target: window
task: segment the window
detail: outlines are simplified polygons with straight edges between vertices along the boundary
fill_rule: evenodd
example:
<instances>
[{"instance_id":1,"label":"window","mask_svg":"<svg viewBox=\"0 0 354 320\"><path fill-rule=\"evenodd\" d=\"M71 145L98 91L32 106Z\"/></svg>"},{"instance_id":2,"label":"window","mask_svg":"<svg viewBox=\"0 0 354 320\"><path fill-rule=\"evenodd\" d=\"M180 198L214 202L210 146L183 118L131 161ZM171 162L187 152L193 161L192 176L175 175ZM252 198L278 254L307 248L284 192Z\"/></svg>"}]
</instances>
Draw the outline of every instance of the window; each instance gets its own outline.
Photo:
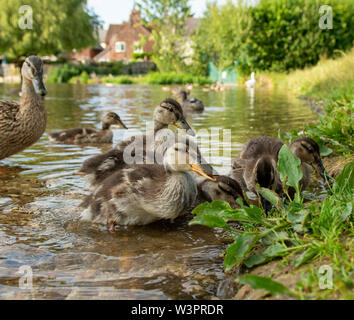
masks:
<instances>
[{"instance_id":1,"label":"window","mask_svg":"<svg viewBox=\"0 0 354 320\"><path fill-rule=\"evenodd\" d=\"M120 52L124 52L126 51L126 47L125 42L116 42L115 45L115 50L118 54Z\"/></svg>"},{"instance_id":2,"label":"window","mask_svg":"<svg viewBox=\"0 0 354 320\"><path fill-rule=\"evenodd\" d=\"M138 42L134 42L133 46L134 48L134 53L143 53L143 49L140 43Z\"/></svg>"}]
</instances>

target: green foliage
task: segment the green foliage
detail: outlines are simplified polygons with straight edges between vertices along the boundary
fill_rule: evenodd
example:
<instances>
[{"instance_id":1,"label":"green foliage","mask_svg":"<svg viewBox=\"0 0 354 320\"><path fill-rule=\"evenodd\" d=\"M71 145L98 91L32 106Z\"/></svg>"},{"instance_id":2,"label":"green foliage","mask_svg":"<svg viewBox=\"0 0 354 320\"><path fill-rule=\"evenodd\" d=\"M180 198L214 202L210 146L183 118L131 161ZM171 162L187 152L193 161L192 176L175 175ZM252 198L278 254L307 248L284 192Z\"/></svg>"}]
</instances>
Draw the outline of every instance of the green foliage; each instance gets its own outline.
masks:
<instances>
[{"instance_id":1,"label":"green foliage","mask_svg":"<svg viewBox=\"0 0 354 320\"><path fill-rule=\"evenodd\" d=\"M352 30L354 29L353 23L354 5L352 0L329 0L325 4L331 6L333 11L333 29L322 30L319 26L319 20L322 15L318 12L322 4L319 0L260 0L255 5L245 6L243 0L234 5L230 0L224 5L219 7L215 4L209 5L194 39L195 43L194 67L196 72L205 73L207 62L212 61L221 69L234 66L235 60L241 73L249 73L256 70L281 71L288 71L316 64L322 56L333 57L337 55L339 50L351 50L354 38Z\"/></svg>"},{"instance_id":2,"label":"green foliage","mask_svg":"<svg viewBox=\"0 0 354 320\"><path fill-rule=\"evenodd\" d=\"M144 25L148 27L153 26L151 36L144 41L150 40L154 41L153 60L161 72L185 72L186 68L185 57L185 26L187 18L191 16L190 11L189 0L138 0L136 3L141 13Z\"/></svg>"},{"instance_id":3,"label":"green foliage","mask_svg":"<svg viewBox=\"0 0 354 320\"><path fill-rule=\"evenodd\" d=\"M95 31L99 25L98 17L93 13L88 11L85 6L86 0L65 0L61 1L41 0L29 0L25 2L18 0L0 0L0 38L0 42L1 54L6 54L11 58L16 60L31 54L45 55L56 54L62 51L71 52L73 48L80 49L96 45L96 38ZM19 8L25 4L32 7L33 15L32 29L24 29L19 28L19 22L23 14L19 13Z\"/></svg>"},{"instance_id":4,"label":"green foliage","mask_svg":"<svg viewBox=\"0 0 354 320\"><path fill-rule=\"evenodd\" d=\"M201 85L208 84L212 83L212 80L208 78L200 76L195 76L188 74L181 74L172 72L170 73L161 73L155 72L157 73L150 73L145 76L143 82L147 84L158 84L165 85L174 84L178 84L197 83Z\"/></svg>"},{"instance_id":5,"label":"green foliage","mask_svg":"<svg viewBox=\"0 0 354 320\"><path fill-rule=\"evenodd\" d=\"M351 252L350 243L354 233L353 226L353 206L354 168L353 163L349 163L343 169L341 173L336 179L332 188L328 185L327 199L322 202L314 201L304 204L301 199L294 200L288 199L281 202L280 198L270 192L262 191L268 200L272 200L276 206L268 215L261 209L251 205L250 207L243 205L239 198L240 209L231 209L229 205L221 201L203 204L194 209L195 216L190 223L191 225L198 224L214 228L224 228L235 240L226 250L224 265L226 271L230 271L234 267L244 263L249 268L279 258L285 258L290 255L300 253L292 263L297 267L309 262L315 258L324 256L329 258L336 273L338 286L349 286L354 285L349 275L352 270L352 265L348 256ZM278 168L281 172L281 178L283 183L291 181L290 185L297 189L300 176L298 173L299 165L297 161L289 156L288 150L284 148L279 154ZM294 294L275 283L270 279L250 275L241 277L239 282L248 284L257 289L264 289L274 294L279 293ZM241 231L232 227L228 222L237 221L242 227ZM343 241L343 234L347 236L349 244ZM289 162L287 166L283 165L285 160Z\"/></svg>"},{"instance_id":6,"label":"green foliage","mask_svg":"<svg viewBox=\"0 0 354 320\"><path fill-rule=\"evenodd\" d=\"M272 294L291 294L291 291L286 287L280 283L276 282L271 279L267 277L262 277L254 275L243 275L238 278L237 281L242 284L246 284L250 285L253 289L262 289L267 291Z\"/></svg>"},{"instance_id":7,"label":"green foliage","mask_svg":"<svg viewBox=\"0 0 354 320\"><path fill-rule=\"evenodd\" d=\"M104 83L121 84L131 84L135 83L134 79L132 77L124 76L118 76L120 77L104 78L103 81Z\"/></svg>"}]
</instances>

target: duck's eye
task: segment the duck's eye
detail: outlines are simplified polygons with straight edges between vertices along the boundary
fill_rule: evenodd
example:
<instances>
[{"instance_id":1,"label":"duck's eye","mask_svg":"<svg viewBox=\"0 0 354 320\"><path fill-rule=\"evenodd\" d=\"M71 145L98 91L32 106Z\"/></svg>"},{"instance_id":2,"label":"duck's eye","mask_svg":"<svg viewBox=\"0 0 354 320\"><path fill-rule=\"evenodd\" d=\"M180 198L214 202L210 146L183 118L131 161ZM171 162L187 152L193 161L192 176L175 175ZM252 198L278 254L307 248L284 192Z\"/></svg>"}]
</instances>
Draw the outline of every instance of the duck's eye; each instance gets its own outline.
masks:
<instances>
[{"instance_id":1,"label":"duck's eye","mask_svg":"<svg viewBox=\"0 0 354 320\"><path fill-rule=\"evenodd\" d=\"M308 151L306 152L313 153L313 150L307 146L303 144L301 144L304 149Z\"/></svg>"}]
</instances>

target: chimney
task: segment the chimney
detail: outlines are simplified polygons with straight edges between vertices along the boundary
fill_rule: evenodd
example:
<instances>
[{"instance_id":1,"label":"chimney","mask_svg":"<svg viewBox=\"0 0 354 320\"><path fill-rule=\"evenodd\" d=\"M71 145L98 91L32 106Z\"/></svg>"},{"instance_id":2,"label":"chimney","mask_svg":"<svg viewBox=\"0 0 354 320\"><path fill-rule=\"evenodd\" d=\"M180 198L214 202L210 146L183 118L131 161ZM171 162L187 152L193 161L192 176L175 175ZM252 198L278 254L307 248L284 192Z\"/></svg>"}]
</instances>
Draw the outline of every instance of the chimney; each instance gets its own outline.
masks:
<instances>
[{"instance_id":1,"label":"chimney","mask_svg":"<svg viewBox=\"0 0 354 320\"><path fill-rule=\"evenodd\" d=\"M134 26L135 25L140 23L141 19L140 11L139 11L135 9L133 9L130 16L130 24Z\"/></svg>"}]
</instances>

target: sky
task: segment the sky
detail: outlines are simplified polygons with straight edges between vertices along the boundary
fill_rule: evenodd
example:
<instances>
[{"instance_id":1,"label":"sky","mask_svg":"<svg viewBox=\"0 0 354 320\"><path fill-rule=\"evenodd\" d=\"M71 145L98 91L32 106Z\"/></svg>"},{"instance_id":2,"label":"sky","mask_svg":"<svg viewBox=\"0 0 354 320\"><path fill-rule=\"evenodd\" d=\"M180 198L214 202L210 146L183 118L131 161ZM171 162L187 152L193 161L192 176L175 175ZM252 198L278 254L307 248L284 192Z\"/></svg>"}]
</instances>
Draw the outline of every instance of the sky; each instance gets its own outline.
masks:
<instances>
[{"instance_id":1,"label":"sky","mask_svg":"<svg viewBox=\"0 0 354 320\"><path fill-rule=\"evenodd\" d=\"M119 24L124 21L128 21L131 10L134 4L134 0L88 0L88 7L93 8L95 12L99 15L101 19L104 23L104 28L107 29L110 24ZM206 8L206 4L211 0L189 0L195 17L201 17ZM227 0L215 0L220 5L226 3Z\"/></svg>"}]
</instances>

